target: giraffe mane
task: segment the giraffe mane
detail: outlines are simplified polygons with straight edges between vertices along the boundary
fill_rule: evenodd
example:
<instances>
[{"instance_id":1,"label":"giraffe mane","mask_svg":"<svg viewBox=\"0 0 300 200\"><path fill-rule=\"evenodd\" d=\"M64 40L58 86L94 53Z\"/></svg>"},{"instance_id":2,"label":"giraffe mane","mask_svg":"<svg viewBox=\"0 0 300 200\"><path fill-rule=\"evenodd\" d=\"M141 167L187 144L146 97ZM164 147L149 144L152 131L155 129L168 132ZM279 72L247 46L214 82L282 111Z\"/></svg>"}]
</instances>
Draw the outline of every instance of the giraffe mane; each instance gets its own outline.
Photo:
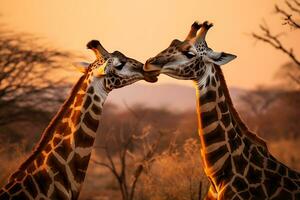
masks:
<instances>
[{"instance_id":1,"label":"giraffe mane","mask_svg":"<svg viewBox=\"0 0 300 200\"><path fill-rule=\"evenodd\" d=\"M86 77L87 73L80 77L80 78L77 82L73 87L69 96L62 105L57 113L50 122L47 127L44 131L40 140L38 144L32 152L30 156L21 164L17 172L12 175L13 177L18 171L22 170L25 170L29 165L37 156L47 144L52 137L54 133L54 131L57 125L63 117L66 112L67 109L72 103L75 98L78 91L81 87Z\"/></svg>"},{"instance_id":2,"label":"giraffe mane","mask_svg":"<svg viewBox=\"0 0 300 200\"><path fill-rule=\"evenodd\" d=\"M229 90L226 83L224 75L220 67L221 66L215 65L215 68L218 74L220 79L221 85L223 87L223 91L227 102L231 112L237 121L243 131L251 140L268 149L267 145L264 139L263 139L254 133L250 131L246 124L244 123L239 114L235 108L233 104L232 100L230 96Z\"/></svg>"}]
</instances>

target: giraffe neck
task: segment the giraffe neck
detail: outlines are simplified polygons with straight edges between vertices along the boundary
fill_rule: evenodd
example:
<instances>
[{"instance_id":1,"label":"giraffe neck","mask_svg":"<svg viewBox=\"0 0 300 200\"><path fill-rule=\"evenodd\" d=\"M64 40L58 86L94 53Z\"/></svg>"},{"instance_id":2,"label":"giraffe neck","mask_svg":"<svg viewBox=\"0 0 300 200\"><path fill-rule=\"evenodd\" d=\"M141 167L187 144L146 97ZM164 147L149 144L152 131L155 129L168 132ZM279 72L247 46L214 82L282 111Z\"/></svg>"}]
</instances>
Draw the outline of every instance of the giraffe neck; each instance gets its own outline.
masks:
<instances>
[{"instance_id":1,"label":"giraffe neck","mask_svg":"<svg viewBox=\"0 0 300 200\"><path fill-rule=\"evenodd\" d=\"M250 132L240 118L232 104L222 72L219 66L212 65L208 65L203 78L196 80L197 98L197 103L199 131L201 142L201 153L203 160L205 171L217 189L223 184L225 179L230 179L230 173L237 173L239 170L243 175L243 171L246 166L241 166L234 162L236 157L245 156L245 160L248 160L249 152L248 146L254 145L264 150L266 147L263 141Z\"/></svg>"},{"instance_id":2,"label":"giraffe neck","mask_svg":"<svg viewBox=\"0 0 300 200\"><path fill-rule=\"evenodd\" d=\"M205 172L212 183L211 194L218 199L272 199L299 199L300 191L300 174L284 165L271 155L264 141L254 134L250 132L239 116L232 103L226 83L222 72L219 66L213 65L208 65L206 69L205 73L202 79L196 80L197 92L197 100L199 132L201 143L201 153L204 165Z\"/></svg>"},{"instance_id":3,"label":"giraffe neck","mask_svg":"<svg viewBox=\"0 0 300 200\"><path fill-rule=\"evenodd\" d=\"M88 74L80 78L80 79L73 89L71 95L65 102L61 109L54 118L46 129L38 146L32 155L22 164L17 172L12 175L8 184L4 187L4 191L8 191L10 194L10 189L19 184L21 188L13 193L23 193L29 197L35 198L39 197L49 197L52 199L77 199L86 173L98 127L103 105L108 94L103 84L104 80L100 81L89 81Z\"/></svg>"}]
</instances>

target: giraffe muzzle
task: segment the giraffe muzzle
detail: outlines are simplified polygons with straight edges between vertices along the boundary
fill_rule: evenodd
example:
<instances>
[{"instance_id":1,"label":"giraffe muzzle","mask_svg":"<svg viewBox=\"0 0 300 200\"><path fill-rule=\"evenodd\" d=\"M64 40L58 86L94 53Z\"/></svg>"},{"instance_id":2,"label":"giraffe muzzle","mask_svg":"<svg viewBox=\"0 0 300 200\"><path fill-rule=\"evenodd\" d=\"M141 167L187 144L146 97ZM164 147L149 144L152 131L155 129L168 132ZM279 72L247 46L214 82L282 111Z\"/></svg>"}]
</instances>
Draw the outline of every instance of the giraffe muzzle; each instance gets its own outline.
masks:
<instances>
[{"instance_id":1,"label":"giraffe muzzle","mask_svg":"<svg viewBox=\"0 0 300 200\"><path fill-rule=\"evenodd\" d=\"M151 83L157 82L158 78L156 77L160 74L156 72L144 72L144 80Z\"/></svg>"},{"instance_id":2,"label":"giraffe muzzle","mask_svg":"<svg viewBox=\"0 0 300 200\"><path fill-rule=\"evenodd\" d=\"M155 56L154 58L151 58L147 60L143 67L143 70L147 72L156 71L156 72L161 70L163 66L159 60L159 58L158 60Z\"/></svg>"}]
</instances>

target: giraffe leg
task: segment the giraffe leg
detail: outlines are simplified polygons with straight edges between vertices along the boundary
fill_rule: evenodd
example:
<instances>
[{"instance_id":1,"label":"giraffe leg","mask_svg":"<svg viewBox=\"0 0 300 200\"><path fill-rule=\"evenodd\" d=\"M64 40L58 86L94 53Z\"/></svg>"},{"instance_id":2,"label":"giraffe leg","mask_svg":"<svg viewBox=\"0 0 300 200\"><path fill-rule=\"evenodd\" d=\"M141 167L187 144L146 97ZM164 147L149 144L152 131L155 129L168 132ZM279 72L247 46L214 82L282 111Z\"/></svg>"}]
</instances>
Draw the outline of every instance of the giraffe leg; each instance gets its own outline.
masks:
<instances>
[{"instance_id":1,"label":"giraffe leg","mask_svg":"<svg viewBox=\"0 0 300 200\"><path fill-rule=\"evenodd\" d=\"M210 187L206 197L205 196L205 200L217 200L218 196L216 191L214 187L211 185L210 186Z\"/></svg>"}]
</instances>

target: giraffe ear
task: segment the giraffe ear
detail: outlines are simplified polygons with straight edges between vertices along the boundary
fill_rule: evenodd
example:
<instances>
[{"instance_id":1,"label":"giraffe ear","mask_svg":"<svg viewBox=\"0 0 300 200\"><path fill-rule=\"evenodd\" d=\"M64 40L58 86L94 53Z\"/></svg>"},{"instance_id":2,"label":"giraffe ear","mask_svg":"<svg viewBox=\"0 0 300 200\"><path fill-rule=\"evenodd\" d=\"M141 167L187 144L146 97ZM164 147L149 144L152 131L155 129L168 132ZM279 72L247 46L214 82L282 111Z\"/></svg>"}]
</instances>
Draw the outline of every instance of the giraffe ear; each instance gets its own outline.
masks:
<instances>
[{"instance_id":1,"label":"giraffe ear","mask_svg":"<svg viewBox=\"0 0 300 200\"><path fill-rule=\"evenodd\" d=\"M109 63L108 61L108 59L105 63L93 70L93 75L96 77L102 77L106 75L106 68Z\"/></svg>"},{"instance_id":2,"label":"giraffe ear","mask_svg":"<svg viewBox=\"0 0 300 200\"><path fill-rule=\"evenodd\" d=\"M208 52L207 55L209 59L208 60L213 63L217 65L222 65L226 64L236 58L237 56L235 55L223 52L218 52L210 51L212 52Z\"/></svg>"},{"instance_id":3,"label":"giraffe ear","mask_svg":"<svg viewBox=\"0 0 300 200\"><path fill-rule=\"evenodd\" d=\"M87 71L90 64L86 62L75 62L71 64L79 71L83 73L85 73Z\"/></svg>"}]
</instances>

